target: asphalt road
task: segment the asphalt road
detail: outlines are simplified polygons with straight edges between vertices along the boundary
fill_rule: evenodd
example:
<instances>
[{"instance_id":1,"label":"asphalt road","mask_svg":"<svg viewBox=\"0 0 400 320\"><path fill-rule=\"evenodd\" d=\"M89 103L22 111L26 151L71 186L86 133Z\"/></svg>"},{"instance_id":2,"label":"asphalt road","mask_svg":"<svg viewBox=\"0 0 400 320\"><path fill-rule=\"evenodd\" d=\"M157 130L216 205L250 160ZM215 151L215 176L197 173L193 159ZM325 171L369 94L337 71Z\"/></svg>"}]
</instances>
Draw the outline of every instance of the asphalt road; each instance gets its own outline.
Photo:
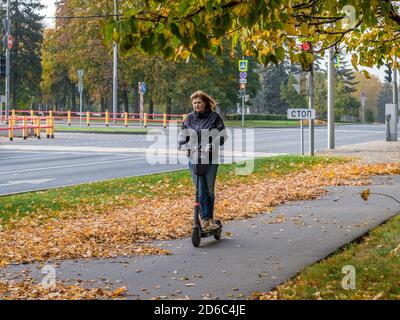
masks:
<instances>
[{"instance_id":1,"label":"asphalt road","mask_svg":"<svg viewBox=\"0 0 400 320\"><path fill-rule=\"evenodd\" d=\"M186 168L186 157L182 154L177 155L174 134L160 135L165 129L155 129L159 132L153 132L148 135L116 134L62 133L56 133L55 139L16 139L12 142L0 136L0 195L44 189L124 177L156 173ZM258 128L253 130L249 129L243 131L236 129L230 132L225 153L225 162L238 161L254 157L269 156L281 154L300 154L300 128ZM336 127L336 146L385 139L385 129L383 125L342 125ZM327 145L327 136L326 127L316 127L315 134L315 150L324 149ZM308 129L305 129L305 149L308 153ZM230 144L238 146L233 153ZM241 143L239 137L248 143Z\"/></svg>"}]
</instances>

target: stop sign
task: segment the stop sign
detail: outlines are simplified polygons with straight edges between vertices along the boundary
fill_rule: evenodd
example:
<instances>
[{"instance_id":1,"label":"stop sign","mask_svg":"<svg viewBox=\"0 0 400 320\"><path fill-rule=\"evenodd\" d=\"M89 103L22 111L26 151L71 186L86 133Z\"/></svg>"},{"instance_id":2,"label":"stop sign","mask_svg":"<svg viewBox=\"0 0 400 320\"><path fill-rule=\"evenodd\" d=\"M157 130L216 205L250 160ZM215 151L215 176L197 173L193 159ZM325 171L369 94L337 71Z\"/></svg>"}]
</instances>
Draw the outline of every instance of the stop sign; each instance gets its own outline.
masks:
<instances>
[{"instance_id":1,"label":"stop sign","mask_svg":"<svg viewBox=\"0 0 400 320\"><path fill-rule=\"evenodd\" d=\"M7 46L9 50L11 50L13 46L13 39L11 35L8 35L7 40Z\"/></svg>"}]
</instances>

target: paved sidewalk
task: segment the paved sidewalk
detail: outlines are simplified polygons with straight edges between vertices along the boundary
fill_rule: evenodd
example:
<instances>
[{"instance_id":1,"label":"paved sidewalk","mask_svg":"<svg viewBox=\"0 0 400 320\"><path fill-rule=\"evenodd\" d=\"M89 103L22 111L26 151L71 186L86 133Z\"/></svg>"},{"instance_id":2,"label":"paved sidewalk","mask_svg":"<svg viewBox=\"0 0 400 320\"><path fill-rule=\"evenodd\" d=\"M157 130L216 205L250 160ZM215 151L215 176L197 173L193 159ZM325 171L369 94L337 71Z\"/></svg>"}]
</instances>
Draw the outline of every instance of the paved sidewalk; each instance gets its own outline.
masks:
<instances>
[{"instance_id":1,"label":"paved sidewalk","mask_svg":"<svg viewBox=\"0 0 400 320\"><path fill-rule=\"evenodd\" d=\"M378 140L380 141L374 141L363 143L348 145L337 147L333 150L321 150L317 151L317 155L332 155L354 157L359 157L364 161L368 163L387 162L400 162L400 141L394 142L389 142Z\"/></svg>"}]
</instances>

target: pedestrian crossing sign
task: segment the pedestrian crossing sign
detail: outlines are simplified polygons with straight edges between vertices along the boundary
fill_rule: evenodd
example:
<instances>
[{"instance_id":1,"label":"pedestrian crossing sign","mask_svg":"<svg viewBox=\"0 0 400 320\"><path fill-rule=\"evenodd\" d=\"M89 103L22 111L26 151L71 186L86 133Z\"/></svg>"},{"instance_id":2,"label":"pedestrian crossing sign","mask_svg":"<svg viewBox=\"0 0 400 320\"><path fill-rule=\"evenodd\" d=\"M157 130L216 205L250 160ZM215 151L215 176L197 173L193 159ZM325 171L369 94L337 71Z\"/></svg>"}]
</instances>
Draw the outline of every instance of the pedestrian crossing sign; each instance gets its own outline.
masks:
<instances>
[{"instance_id":1,"label":"pedestrian crossing sign","mask_svg":"<svg viewBox=\"0 0 400 320\"><path fill-rule=\"evenodd\" d=\"M248 60L239 60L239 71L242 72L247 72L248 70Z\"/></svg>"}]
</instances>

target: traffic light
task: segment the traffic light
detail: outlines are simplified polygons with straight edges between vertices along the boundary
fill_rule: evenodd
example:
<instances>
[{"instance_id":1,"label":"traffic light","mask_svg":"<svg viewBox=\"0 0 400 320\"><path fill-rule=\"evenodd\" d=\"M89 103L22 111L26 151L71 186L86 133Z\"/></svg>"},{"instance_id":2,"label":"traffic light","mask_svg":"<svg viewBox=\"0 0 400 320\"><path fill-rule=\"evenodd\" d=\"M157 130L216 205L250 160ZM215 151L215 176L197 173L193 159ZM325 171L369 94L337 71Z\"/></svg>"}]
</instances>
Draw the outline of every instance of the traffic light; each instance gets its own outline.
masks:
<instances>
[{"instance_id":1,"label":"traffic light","mask_svg":"<svg viewBox=\"0 0 400 320\"><path fill-rule=\"evenodd\" d=\"M0 57L0 76L1 78L5 78L6 76L6 56L5 54L1 54Z\"/></svg>"},{"instance_id":2,"label":"traffic light","mask_svg":"<svg viewBox=\"0 0 400 320\"><path fill-rule=\"evenodd\" d=\"M301 46L302 50L302 51L306 52L310 52L311 50L311 43L310 41L307 41L303 42Z\"/></svg>"},{"instance_id":3,"label":"traffic light","mask_svg":"<svg viewBox=\"0 0 400 320\"><path fill-rule=\"evenodd\" d=\"M299 56L299 61L302 67L302 70L308 72L312 71L312 67L314 59L314 55L312 51L312 43L309 41L303 41L301 45L301 49L302 51Z\"/></svg>"},{"instance_id":4,"label":"traffic light","mask_svg":"<svg viewBox=\"0 0 400 320\"><path fill-rule=\"evenodd\" d=\"M390 64L386 64L386 68L388 69L385 69L386 77L385 75L385 80L390 83L392 82L392 73L391 66Z\"/></svg>"}]
</instances>

